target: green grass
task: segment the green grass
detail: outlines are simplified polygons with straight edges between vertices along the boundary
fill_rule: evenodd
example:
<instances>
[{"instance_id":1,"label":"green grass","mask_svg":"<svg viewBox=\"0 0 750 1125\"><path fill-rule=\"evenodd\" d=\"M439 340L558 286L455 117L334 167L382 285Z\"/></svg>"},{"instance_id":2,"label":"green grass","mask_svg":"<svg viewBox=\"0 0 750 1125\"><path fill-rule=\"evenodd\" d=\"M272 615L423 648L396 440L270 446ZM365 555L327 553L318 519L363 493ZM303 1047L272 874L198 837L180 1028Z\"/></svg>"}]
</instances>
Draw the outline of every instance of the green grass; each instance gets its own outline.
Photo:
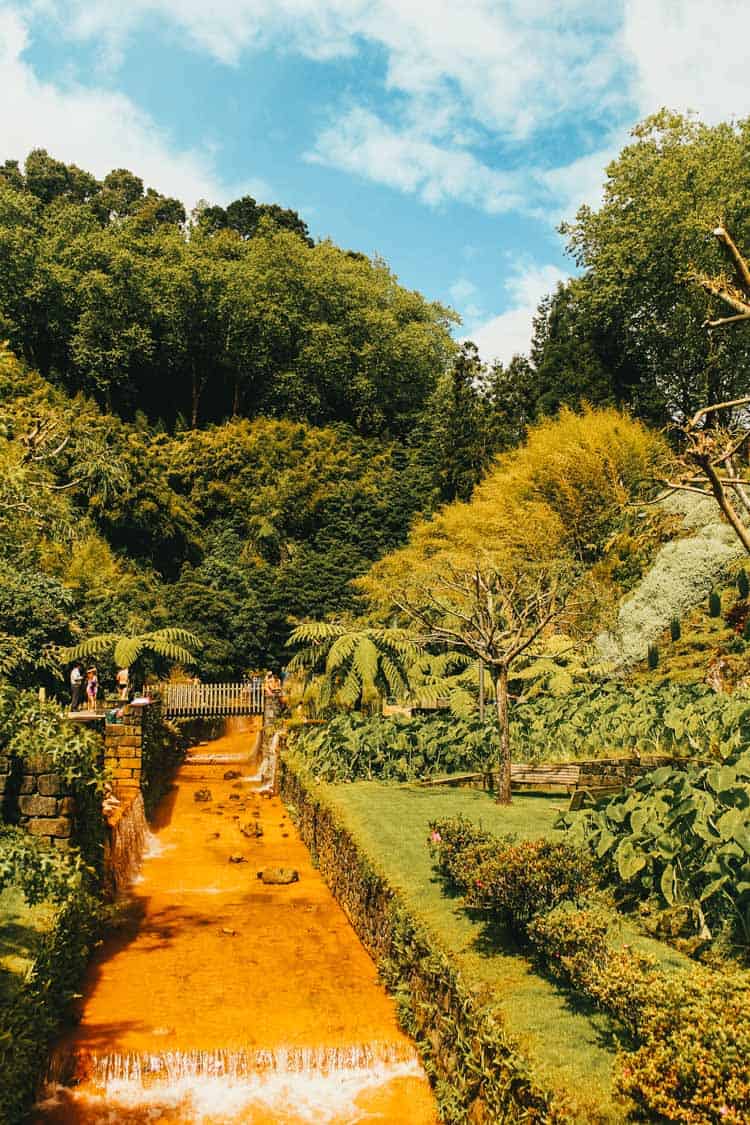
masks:
<instances>
[{"instance_id":1,"label":"green grass","mask_svg":"<svg viewBox=\"0 0 750 1125\"><path fill-rule=\"evenodd\" d=\"M587 1122L623 1122L624 1111L613 1098L610 1082L617 1034L607 1017L576 1004L572 996L539 973L508 932L468 917L459 899L450 897L433 868L427 842L429 821L461 814L497 833L515 832L520 838L561 837L553 824L566 799L537 796L515 797L510 807L499 806L483 791L467 789L434 789L363 782L327 788L342 814L345 823L415 913L434 933L469 983L490 991L508 1026L533 1057L540 1077L551 1087L573 1097L575 1118ZM644 937L624 923L621 938L657 956L667 966L683 965L686 960L659 942Z\"/></svg>"},{"instance_id":2,"label":"green grass","mask_svg":"<svg viewBox=\"0 0 750 1125\"><path fill-rule=\"evenodd\" d=\"M53 908L47 904L30 908L25 902L21 893L12 887L0 893L0 1007L11 1000L17 990L23 983L26 973L33 963L41 940L47 932L53 913Z\"/></svg>"}]
</instances>

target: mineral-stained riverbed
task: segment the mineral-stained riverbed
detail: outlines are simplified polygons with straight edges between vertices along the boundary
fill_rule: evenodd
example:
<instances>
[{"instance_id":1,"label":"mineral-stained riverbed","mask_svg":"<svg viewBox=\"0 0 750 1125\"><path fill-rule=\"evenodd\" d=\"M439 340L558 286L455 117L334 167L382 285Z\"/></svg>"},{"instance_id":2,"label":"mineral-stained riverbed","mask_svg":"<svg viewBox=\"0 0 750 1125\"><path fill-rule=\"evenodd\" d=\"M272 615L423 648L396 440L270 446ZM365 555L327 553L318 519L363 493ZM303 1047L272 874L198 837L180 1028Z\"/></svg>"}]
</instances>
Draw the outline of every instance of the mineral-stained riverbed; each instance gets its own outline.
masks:
<instances>
[{"instance_id":1,"label":"mineral-stained riverbed","mask_svg":"<svg viewBox=\"0 0 750 1125\"><path fill-rule=\"evenodd\" d=\"M121 921L111 930L90 966L77 1026L56 1046L51 1065L52 1078L36 1109L33 1121L63 1125L75 1122L172 1122L345 1125L360 1121L423 1125L436 1121L434 1102L412 1044L397 1027L394 1005L377 980L375 967L316 870L278 798L260 797L250 750L255 736L249 726L199 748L181 769L158 813L142 872L125 899ZM299 881L288 885L266 885L257 878L258 869L276 865L299 870ZM208 788L211 800L195 801L195 792ZM239 770L240 778L224 779L227 770Z\"/></svg>"}]
</instances>

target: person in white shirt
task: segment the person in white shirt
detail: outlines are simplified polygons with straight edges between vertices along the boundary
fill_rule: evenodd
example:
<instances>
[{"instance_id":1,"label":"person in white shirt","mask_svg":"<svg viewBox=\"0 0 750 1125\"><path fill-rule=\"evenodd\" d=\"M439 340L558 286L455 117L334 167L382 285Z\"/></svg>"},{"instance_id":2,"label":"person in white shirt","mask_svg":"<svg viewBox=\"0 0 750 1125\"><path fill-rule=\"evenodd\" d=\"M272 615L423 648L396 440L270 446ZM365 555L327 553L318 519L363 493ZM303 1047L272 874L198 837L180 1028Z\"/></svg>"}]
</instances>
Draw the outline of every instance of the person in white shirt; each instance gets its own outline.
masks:
<instances>
[{"instance_id":1,"label":"person in white shirt","mask_svg":"<svg viewBox=\"0 0 750 1125\"><path fill-rule=\"evenodd\" d=\"M70 673L71 699L71 710L75 711L79 708L81 701L84 680L82 668L80 663L76 662L73 666Z\"/></svg>"}]
</instances>

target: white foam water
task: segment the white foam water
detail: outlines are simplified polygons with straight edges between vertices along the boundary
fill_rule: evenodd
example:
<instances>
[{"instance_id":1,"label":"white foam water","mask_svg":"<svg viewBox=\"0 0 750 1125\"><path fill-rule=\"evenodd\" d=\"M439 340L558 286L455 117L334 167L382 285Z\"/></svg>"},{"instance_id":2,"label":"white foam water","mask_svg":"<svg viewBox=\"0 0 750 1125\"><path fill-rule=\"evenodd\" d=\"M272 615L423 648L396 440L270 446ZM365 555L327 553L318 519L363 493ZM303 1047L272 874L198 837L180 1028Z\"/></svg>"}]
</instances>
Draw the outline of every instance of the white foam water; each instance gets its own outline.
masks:
<instances>
[{"instance_id":1,"label":"white foam water","mask_svg":"<svg viewBox=\"0 0 750 1125\"><path fill-rule=\"evenodd\" d=\"M415 1052L408 1044L376 1043L335 1048L280 1048L275 1050L166 1052L151 1054L110 1054L93 1059L93 1070L83 1086L72 1088L56 1084L62 1073L62 1059L37 1108L43 1112L66 1106L91 1125L109 1125L118 1122L192 1122L208 1125L261 1122L351 1125L369 1116L357 1102L400 1079L425 1080Z\"/></svg>"},{"instance_id":2,"label":"white foam water","mask_svg":"<svg viewBox=\"0 0 750 1125\"><path fill-rule=\"evenodd\" d=\"M317 1071L271 1072L233 1079L222 1076L186 1076L144 1087L136 1080L111 1081L103 1090L55 1088L38 1108L43 1111L62 1105L73 1106L81 1119L92 1125L117 1125L121 1122L189 1122L198 1125L247 1125L259 1119L279 1125L308 1122L317 1125L351 1125L373 1116L358 1104L361 1098L394 1081L423 1077L418 1063L414 1061L376 1065L369 1069L343 1068L327 1075Z\"/></svg>"}]
</instances>

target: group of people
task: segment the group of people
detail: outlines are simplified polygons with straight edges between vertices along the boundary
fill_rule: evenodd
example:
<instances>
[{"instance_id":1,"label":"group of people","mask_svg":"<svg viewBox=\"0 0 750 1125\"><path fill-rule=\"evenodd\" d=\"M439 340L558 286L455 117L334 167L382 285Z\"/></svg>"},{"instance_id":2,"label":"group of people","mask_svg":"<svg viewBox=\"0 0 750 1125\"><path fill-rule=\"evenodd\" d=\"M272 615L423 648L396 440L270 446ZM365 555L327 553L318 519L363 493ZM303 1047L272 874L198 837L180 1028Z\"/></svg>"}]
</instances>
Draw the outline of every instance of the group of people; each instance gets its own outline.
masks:
<instances>
[{"instance_id":1,"label":"group of people","mask_svg":"<svg viewBox=\"0 0 750 1125\"><path fill-rule=\"evenodd\" d=\"M71 710L76 711L84 708L91 711L96 711L99 686L98 670L93 666L85 670L81 662L77 661L73 665L70 674L71 702ZM120 699L127 700L129 692L129 673L127 668L122 668L117 671L115 678Z\"/></svg>"}]
</instances>

